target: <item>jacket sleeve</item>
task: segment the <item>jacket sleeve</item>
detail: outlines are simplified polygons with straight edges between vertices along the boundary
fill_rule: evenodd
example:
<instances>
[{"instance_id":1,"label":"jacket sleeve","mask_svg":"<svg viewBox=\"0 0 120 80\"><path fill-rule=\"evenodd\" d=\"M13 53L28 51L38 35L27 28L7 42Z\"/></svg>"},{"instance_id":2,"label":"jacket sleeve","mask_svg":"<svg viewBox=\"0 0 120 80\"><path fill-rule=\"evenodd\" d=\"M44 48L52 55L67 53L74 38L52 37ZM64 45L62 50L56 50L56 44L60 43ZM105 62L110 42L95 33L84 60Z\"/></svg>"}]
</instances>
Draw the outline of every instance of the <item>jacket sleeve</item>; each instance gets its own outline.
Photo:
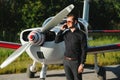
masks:
<instances>
[{"instance_id":1,"label":"jacket sleeve","mask_svg":"<svg viewBox=\"0 0 120 80\"><path fill-rule=\"evenodd\" d=\"M86 60L87 50L88 49L87 42L87 38L86 34L83 34L81 44L82 55L81 56L81 64L84 64Z\"/></svg>"},{"instance_id":2,"label":"jacket sleeve","mask_svg":"<svg viewBox=\"0 0 120 80\"><path fill-rule=\"evenodd\" d=\"M63 31L61 29L56 36L55 39L55 43L58 43L63 41Z\"/></svg>"}]
</instances>

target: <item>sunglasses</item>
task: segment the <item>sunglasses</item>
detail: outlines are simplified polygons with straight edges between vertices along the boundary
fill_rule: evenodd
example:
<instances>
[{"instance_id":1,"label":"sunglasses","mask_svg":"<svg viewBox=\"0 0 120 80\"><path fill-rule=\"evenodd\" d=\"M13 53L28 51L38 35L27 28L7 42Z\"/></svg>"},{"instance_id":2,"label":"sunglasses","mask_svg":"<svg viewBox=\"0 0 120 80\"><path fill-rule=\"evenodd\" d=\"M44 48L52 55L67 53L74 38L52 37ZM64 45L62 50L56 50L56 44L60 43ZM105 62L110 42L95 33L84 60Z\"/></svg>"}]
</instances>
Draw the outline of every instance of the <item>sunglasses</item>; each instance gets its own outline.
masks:
<instances>
[{"instance_id":1,"label":"sunglasses","mask_svg":"<svg viewBox=\"0 0 120 80\"><path fill-rule=\"evenodd\" d=\"M65 21L68 23L73 23L73 21Z\"/></svg>"}]
</instances>

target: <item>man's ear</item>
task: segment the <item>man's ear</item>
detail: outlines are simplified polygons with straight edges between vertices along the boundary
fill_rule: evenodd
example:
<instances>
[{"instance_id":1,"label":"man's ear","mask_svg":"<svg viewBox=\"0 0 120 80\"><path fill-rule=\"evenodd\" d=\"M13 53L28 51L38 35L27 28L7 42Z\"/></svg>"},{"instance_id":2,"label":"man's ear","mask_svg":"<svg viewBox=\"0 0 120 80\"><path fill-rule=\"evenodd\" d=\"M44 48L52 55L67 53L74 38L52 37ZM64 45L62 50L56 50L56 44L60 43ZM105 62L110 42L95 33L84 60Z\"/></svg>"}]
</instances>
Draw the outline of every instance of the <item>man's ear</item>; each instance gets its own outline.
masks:
<instances>
[{"instance_id":1,"label":"man's ear","mask_svg":"<svg viewBox=\"0 0 120 80\"><path fill-rule=\"evenodd\" d=\"M77 20L75 20L75 24L77 24Z\"/></svg>"}]
</instances>

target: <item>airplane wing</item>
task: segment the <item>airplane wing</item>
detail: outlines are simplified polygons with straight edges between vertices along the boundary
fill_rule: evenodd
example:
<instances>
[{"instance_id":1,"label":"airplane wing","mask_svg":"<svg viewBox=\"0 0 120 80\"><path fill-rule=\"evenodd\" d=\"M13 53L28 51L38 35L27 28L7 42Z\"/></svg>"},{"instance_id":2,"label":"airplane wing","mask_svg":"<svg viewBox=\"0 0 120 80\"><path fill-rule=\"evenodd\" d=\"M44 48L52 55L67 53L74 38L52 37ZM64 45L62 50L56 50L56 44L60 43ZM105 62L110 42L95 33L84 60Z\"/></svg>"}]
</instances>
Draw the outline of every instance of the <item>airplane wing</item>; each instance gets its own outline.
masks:
<instances>
[{"instance_id":1,"label":"airplane wing","mask_svg":"<svg viewBox=\"0 0 120 80\"><path fill-rule=\"evenodd\" d=\"M93 53L104 52L115 51L120 50L120 43L116 43L118 44L113 44L101 46L92 46L88 47L88 53ZM22 46L21 44L17 43L10 42L0 41L0 47L13 49L17 49Z\"/></svg>"},{"instance_id":2,"label":"airplane wing","mask_svg":"<svg viewBox=\"0 0 120 80\"><path fill-rule=\"evenodd\" d=\"M116 43L118 44L112 44L108 45L100 46L89 47L88 49L88 53L95 53L104 52L115 51L120 50L120 43Z\"/></svg>"},{"instance_id":3,"label":"airplane wing","mask_svg":"<svg viewBox=\"0 0 120 80\"><path fill-rule=\"evenodd\" d=\"M92 53L105 52L113 51L120 50L120 43L116 44L112 44L101 46L96 46L92 47L92 46L88 48L88 53ZM120 30L88 30L89 36L99 36L103 35L107 36L118 35L120 34Z\"/></svg>"},{"instance_id":4,"label":"airplane wing","mask_svg":"<svg viewBox=\"0 0 120 80\"><path fill-rule=\"evenodd\" d=\"M0 41L0 47L13 49L18 49L21 45L22 44L10 42L2 41Z\"/></svg>"},{"instance_id":5,"label":"airplane wing","mask_svg":"<svg viewBox=\"0 0 120 80\"><path fill-rule=\"evenodd\" d=\"M89 34L89 36L95 36L104 35L108 36L111 35L109 36L114 35L119 35L120 34L120 30L88 30Z\"/></svg>"}]
</instances>

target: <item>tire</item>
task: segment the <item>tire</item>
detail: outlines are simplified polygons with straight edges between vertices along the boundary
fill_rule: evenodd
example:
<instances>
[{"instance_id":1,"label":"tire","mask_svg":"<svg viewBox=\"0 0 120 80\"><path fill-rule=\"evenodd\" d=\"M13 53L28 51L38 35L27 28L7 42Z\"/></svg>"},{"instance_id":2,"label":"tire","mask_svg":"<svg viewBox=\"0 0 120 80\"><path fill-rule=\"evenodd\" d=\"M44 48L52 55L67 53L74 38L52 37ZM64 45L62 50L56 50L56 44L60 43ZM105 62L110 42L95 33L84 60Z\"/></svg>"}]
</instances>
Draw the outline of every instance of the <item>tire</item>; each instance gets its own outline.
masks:
<instances>
[{"instance_id":1,"label":"tire","mask_svg":"<svg viewBox=\"0 0 120 80\"><path fill-rule=\"evenodd\" d=\"M45 80L45 78L41 78L38 80Z\"/></svg>"},{"instance_id":2,"label":"tire","mask_svg":"<svg viewBox=\"0 0 120 80\"><path fill-rule=\"evenodd\" d=\"M106 80L106 69L104 67L100 67L99 72L97 74L98 79L99 77L99 80Z\"/></svg>"},{"instance_id":3,"label":"tire","mask_svg":"<svg viewBox=\"0 0 120 80\"><path fill-rule=\"evenodd\" d=\"M37 72L31 72L30 69L31 64L27 69L26 74L27 72L27 77L32 78L36 77L35 76L35 73Z\"/></svg>"}]
</instances>

